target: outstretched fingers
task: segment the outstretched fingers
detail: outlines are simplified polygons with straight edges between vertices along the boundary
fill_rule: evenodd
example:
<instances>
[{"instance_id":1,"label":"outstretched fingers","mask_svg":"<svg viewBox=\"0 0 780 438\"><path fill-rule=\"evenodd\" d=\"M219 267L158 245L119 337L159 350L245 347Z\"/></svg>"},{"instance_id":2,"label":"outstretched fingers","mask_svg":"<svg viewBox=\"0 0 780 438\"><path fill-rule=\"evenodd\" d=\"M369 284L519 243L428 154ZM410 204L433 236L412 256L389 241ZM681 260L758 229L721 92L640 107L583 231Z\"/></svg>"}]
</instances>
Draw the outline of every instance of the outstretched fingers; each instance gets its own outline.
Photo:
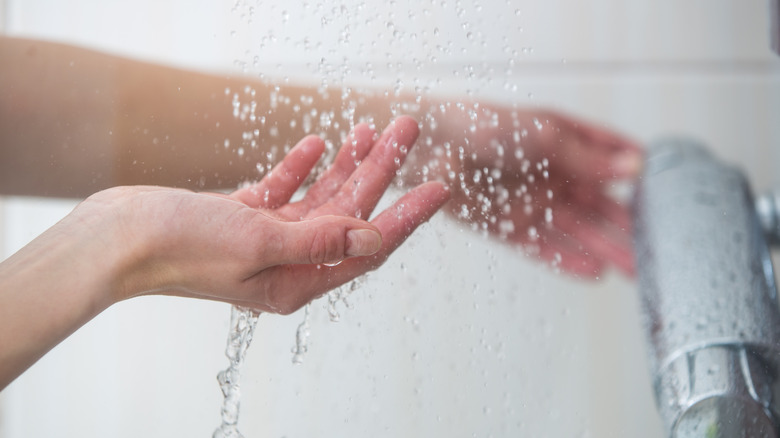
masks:
<instances>
[{"instance_id":1,"label":"outstretched fingers","mask_svg":"<svg viewBox=\"0 0 780 438\"><path fill-rule=\"evenodd\" d=\"M368 218L387 188L393 180L418 136L419 130L417 123L413 118L406 116L401 116L391 123L375 143L366 157L329 200L311 213L312 215L337 214L353 216L365 219Z\"/></svg>"},{"instance_id":2,"label":"outstretched fingers","mask_svg":"<svg viewBox=\"0 0 780 438\"><path fill-rule=\"evenodd\" d=\"M261 208L274 209L287 203L306 178L323 153L325 146L322 139L313 134L302 139L260 182L233 192L230 196L252 208Z\"/></svg>"},{"instance_id":3,"label":"outstretched fingers","mask_svg":"<svg viewBox=\"0 0 780 438\"><path fill-rule=\"evenodd\" d=\"M634 276L635 270L631 242L627 232L605 222L592 221L579 215L575 212L564 208L560 208L556 211L554 222L555 228L581 244L583 248L588 248L588 252L596 257L617 267L629 276Z\"/></svg>"},{"instance_id":4,"label":"outstretched fingers","mask_svg":"<svg viewBox=\"0 0 780 438\"><path fill-rule=\"evenodd\" d=\"M620 201L605 193L601 187L591 187L580 185L571 188L571 199L579 206L582 211L590 211L594 215L607 223L610 223L628 233L632 231L632 218L628 207L624 201Z\"/></svg>"},{"instance_id":5,"label":"outstretched fingers","mask_svg":"<svg viewBox=\"0 0 780 438\"><path fill-rule=\"evenodd\" d=\"M642 168L642 149L637 143L630 139L605 128L563 116L558 116L562 131L569 133L564 138L564 149L560 155L561 162L564 166L563 171L567 174L575 176L581 181L596 182L602 182L613 179L631 179L637 177Z\"/></svg>"},{"instance_id":6,"label":"outstretched fingers","mask_svg":"<svg viewBox=\"0 0 780 438\"><path fill-rule=\"evenodd\" d=\"M307 191L304 197L301 201L283 207L281 213L289 217L300 218L304 217L313 210L324 204L339 191L362 161L369 154L376 139L376 131L365 124L358 124L347 137L329 168L324 171Z\"/></svg>"},{"instance_id":7,"label":"outstretched fingers","mask_svg":"<svg viewBox=\"0 0 780 438\"><path fill-rule=\"evenodd\" d=\"M447 186L439 182L430 182L421 185L411 190L377 216L371 223L377 227L382 233L383 243L381 250L369 257L354 260L354 264L358 265L367 266L374 269L382 264L389 256L395 250L408 238L417 227L429 220L450 198L450 192Z\"/></svg>"},{"instance_id":8,"label":"outstretched fingers","mask_svg":"<svg viewBox=\"0 0 780 438\"><path fill-rule=\"evenodd\" d=\"M265 270L245 282L246 289L246 301L251 301L253 295L259 297L258 302L264 302L266 307L262 310L285 314L293 312L318 296L380 266L395 249L399 247L414 230L427 220L449 200L449 190L441 183L431 182L413 189L376 217L371 223L380 231L382 236L381 248L371 256L349 258L334 267L323 264L289 264L276 266Z\"/></svg>"}]
</instances>

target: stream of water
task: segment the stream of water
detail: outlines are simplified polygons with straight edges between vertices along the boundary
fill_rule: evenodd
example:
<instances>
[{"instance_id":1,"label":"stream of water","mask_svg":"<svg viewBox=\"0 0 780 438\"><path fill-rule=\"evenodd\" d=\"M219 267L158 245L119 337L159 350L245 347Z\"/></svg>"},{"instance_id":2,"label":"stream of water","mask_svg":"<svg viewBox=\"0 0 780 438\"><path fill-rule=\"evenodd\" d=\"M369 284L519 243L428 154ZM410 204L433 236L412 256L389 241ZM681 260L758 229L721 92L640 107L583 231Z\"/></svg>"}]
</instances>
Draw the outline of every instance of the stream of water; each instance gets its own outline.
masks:
<instances>
[{"instance_id":1,"label":"stream of water","mask_svg":"<svg viewBox=\"0 0 780 438\"><path fill-rule=\"evenodd\" d=\"M231 307L230 329L225 353L229 360L229 366L218 374L217 378L224 397L221 413L221 424L213 433L213 438L244 438L238 429L238 423L240 403L240 369L244 361L245 356L252 339L259 315L250 309L235 306Z\"/></svg>"}]
</instances>

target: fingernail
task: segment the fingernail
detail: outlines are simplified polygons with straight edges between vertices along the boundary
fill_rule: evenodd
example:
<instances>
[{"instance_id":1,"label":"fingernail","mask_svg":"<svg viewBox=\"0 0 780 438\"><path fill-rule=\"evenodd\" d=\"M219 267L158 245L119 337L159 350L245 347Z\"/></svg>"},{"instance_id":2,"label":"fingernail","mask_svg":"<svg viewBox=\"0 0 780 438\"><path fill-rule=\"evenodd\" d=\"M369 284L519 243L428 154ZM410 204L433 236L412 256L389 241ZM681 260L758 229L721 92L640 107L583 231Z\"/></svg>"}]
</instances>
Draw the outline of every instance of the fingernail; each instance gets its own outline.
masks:
<instances>
[{"instance_id":1,"label":"fingernail","mask_svg":"<svg viewBox=\"0 0 780 438\"><path fill-rule=\"evenodd\" d=\"M641 171L643 164L642 154L634 153L625 153L615 157L613 161L613 169L617 175L632 176L638 175Z\"/></svg>"},{"instance_id":2,"label":"fingernail","mask_svg":"<svg viewBox=\"0 0 780 438\"><path fill-rule=\"evenodd\" d=\"M346 237L346 256L365 256L374 254L381 248L382 242L381 234L373 230L367 229L355 229L347 232Z\"/></svg>"}]
</instances>

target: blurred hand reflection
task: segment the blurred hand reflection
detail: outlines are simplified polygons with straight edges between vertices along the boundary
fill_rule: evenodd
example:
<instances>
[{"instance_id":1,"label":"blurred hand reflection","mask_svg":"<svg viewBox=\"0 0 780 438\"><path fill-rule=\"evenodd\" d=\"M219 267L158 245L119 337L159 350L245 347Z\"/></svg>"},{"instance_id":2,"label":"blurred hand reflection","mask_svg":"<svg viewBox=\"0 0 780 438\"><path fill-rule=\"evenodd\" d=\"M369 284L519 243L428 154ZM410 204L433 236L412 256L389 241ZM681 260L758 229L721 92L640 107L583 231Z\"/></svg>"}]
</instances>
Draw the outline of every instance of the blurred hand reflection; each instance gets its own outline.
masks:
<instances>
[{"instance_id":1,"label":"blurred hand reflection","mask_svg":"<svg viewBox=\"0 0 780 438\"><path fill-rule=\"evenodd\" d=\"M610 194L617 185L637 177L642 165L641 148L629 139L605 129L551 111L522 111L481 105L472 110L454 108L433 115L438 124L426 140L432 147L417 160L428 178L443 179L450 184L453 196L448 208L454 217L507 243L521 245L529 255L537 256L556 268L578 277L597 278L607 266L613 265L628 275L633 275L634 269L630 237L631 221L627 206Z\"/></svg>"}]
</instances>

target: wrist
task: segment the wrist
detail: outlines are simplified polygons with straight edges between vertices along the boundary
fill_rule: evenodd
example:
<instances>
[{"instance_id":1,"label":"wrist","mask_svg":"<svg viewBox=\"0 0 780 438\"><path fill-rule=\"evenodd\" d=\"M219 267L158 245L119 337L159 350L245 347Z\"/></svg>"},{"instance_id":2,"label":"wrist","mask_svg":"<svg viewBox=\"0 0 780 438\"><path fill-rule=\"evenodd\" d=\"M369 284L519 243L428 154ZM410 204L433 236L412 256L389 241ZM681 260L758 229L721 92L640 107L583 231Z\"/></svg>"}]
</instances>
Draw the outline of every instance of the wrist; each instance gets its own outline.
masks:
<instances>
[{"instance_id":1,"label":"wrist","mask_svg":"<svg viewBox=\"0 0 780 438\"><path fill-rule=\"evenodd\" d=\"M129 255L133 252L127 242L121 242L108 217L95 214L90 218L85 218L78 205L74 211L31 243L31 253L26 256L39 258L41 267L50 269L46 276L47 280L60 283L59 289L76 297L85 305L85 311L93 317L121 299L118 291L121 286L121 281L131 263Z\"/></svg>"},{"instance_id":2,"label":"wrist","mask_svg":"<svg viewBox=\"0 0 780 438\"><path fill-rule=\"evenodd\" d=\"M12 380L57 344L108 307L114 302L111 291L117 256L121 251L102 252L98 250L96 242L101 237L89 236L67 217L0 264L0 343L4 348L0 349L0 389Z\"/></svg>"},{"instance_id":3,"label":"wrist","mask_svg":"<svg viewBox=\"0 0 780 438\"><path fill-rule=\"evenodd\" d=\"M63 221L63 225L75 230L75 234L81 235L79 247L85 263L90 263L91 267L86 269L94 276L94 285L108 305L143 294L148 291L160 288L158 275L153 275L154 256L159 253L158 248L165 242L165 232L156 232L159 224L152 218L143 221L142 216L147 213L149 206L143 205L143 200L139 199L144 189L132 187L117 187L99 192L91 196L81 204Z\"/></svg>"}]
</instances>

